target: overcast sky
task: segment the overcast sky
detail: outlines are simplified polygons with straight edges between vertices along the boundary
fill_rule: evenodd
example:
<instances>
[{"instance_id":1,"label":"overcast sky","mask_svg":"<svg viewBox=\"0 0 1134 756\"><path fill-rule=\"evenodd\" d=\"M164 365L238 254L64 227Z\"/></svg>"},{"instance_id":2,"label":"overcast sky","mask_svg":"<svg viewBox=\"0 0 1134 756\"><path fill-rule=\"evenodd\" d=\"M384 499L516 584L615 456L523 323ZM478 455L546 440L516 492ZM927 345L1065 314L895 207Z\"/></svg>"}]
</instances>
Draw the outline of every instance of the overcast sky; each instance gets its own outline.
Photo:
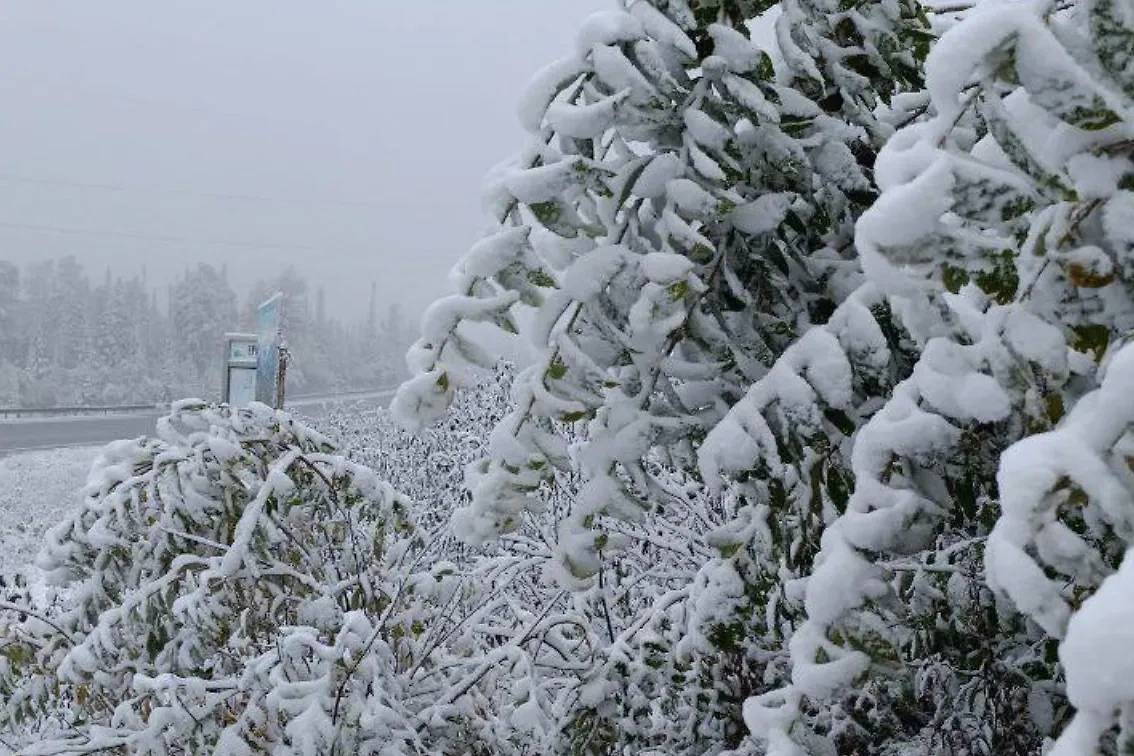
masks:
<instances>
[{"instance_id":1,"label":"overcast sky","mask_svg":"<svg viewBox=\"0 0 1134 756\"><path fill-rule=\"evenodd\" d=\"M353 317L364 309L371 279L377 281L381 295L417 311L446 289L446 271L485 227L478 194L484 172L522 145L514 104L533 71L568 52L579 22L607 0L263 0L2 0L0 9L0 258L23 262L74 253L97 277L108 264L125 273L147 264L151 281L160 286L191 262L227 263L232 284L243 289L263 271L291 263L326 288L332 312Z\"/></svg>"}]
</instances>

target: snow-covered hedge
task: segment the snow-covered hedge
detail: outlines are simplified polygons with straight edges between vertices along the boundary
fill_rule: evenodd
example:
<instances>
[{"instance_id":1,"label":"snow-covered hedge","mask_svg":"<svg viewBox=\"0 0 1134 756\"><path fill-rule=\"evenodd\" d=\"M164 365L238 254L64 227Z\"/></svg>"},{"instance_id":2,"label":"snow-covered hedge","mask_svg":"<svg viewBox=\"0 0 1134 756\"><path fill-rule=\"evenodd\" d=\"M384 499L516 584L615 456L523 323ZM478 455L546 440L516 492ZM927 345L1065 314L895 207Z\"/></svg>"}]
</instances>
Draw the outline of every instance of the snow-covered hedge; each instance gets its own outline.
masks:
<instances>
[{"instance_id":1,"label":"snow-covered hedge","mask_svg":"<svg viewBox=\"0 0 1134 756\"><path fill-rule=\"evenodd\" d=\"M652 608L658 598L688 584L708 554L706 546L670 548L674 529L700 538L720 516L703 508L690 481L673 488L687 502L642 528L628 527L614 536L629 542L618 565L602 568L600 579L576 594L563 590L554 534L570 503L573 481L563 477L544 515L531 517L502 543L474 550L447 534L448 519L464 499L464 467L484 455L490 429L506 408L511 372L504 368L457 402L451 421L415 437L398 430L384 410L359 404L314 419L341 447L285 414L258 407L244 412L186 402L160 425L159 437L113 444L96 460L82 509L53 530L40 561L57 583L45 600L19 585L7 592L0 607L0 738L24 744L27 753L85 752L105 748L144 753L212 752L505 754L592 752L622 741L641 744L664 742L681 729L651 714L679 706L681 722L703 719L694 703L703 686L666 687L666 670L652 667L658 646L643 644L642 627L670 623ZM738 708L726 726L708 720L703 727L741 732ZM362 461L413 495L411 500L393 492ZM634 696L618 697L616 680L636 678ZM692 619L679 619L665 642L674 644Z\"/></svg>"},{"instance_id":2,"label":"snow-covered hedge","mask_svg":"<svg viewBox=\"0 0 1134 756\"><path fill-rule=\"evenodd\" d=\"M472 549L446 533L444 553L468 575L507 575L496 596L500 603L493 617L499 632L524 633L513 612L521 606L529 618L543 616L571 629L522 665L478 687L491 721L502 724L489 738L494 753L630 753L710 754L743 740L745 731L739 703L758 688L766 657L738 630L737 615L753 611L731 564L722 564L712 543L713 531L729 521L735 503L711 497L697 481L654 460L650 462L653 474L666 485L670 498L649 520L613 523L606 543L589 549L588 558L598 571L594 579L580 579L570 569L560 538L580 481L577 476L558 474L542 492L544 505L538 513L522 513L516 529L499 540ZM470 500L464 473L471 464L474 482L494 429L510 408L514 371L500 364L491 376L481 374L474 386L458 394L445 420L417 433L405 432L384 409L345 406L319 418L319 426L342 442L343 450L419 501L418 522L448 523Z\"/></svg>"},{"instance_id":3,"label":"snow-covered hedge","mask_svg":"<svg viewBox=\"0 0 1134 756\"><path fill-rule=\"evenodd\" d=\"M330 441L283 414L258 405L243 411L186 401L160 422L158 437L113 443L95 460L82 509L50 531L40 562L53 582L66 587L51 606L32 608L8 600L0 610L0 730L36 740L27 753L88 752L114 748L133 753L420 753L432 719L434 741L461 715L459 703L444 698L446 675L437 675L438 645L455 630L453 616L468 618L484 597L431 547L432 539L413 522L411 502L362 466L336 453Z\"/></svg>"},{"instance_id":4,"label":"snow-covered hedge","mask_svg":"<svg viewBox=\"0 0 1134 756\"><path fill-rule=\"evenodd\" d=\"M651 600L610 610L609 636L573 717L588 752L741 753L768 756L1125 753L1134 741L1127 607L1132 533L1128 392L1134 290L1134 8L1128 0L989 2L939 12L954 17L933 27L917 3L783 0L772 66L747 27L768 5L742 1L627 0L585 22L573 55L543 71L524 98L523 118L532 138L517 163L497 173L486 198L500 225L454 269L455 294L432 307L410 361L418 375L404 386L394 407L409 427L438 420L485 356L468 321L519 331L538 351L471 482L471 501L455 528L469 544L508 543L533 522L548 524L579 604L595 598L603 619L603 578L639 558L633 545L658 538L675 587L644 577ZM689 481L688 510L676 505L674 481ZM569 479L567 516L554 502ZM748 733L730 727L742 707Z\"/></svg>"}]
</instances>

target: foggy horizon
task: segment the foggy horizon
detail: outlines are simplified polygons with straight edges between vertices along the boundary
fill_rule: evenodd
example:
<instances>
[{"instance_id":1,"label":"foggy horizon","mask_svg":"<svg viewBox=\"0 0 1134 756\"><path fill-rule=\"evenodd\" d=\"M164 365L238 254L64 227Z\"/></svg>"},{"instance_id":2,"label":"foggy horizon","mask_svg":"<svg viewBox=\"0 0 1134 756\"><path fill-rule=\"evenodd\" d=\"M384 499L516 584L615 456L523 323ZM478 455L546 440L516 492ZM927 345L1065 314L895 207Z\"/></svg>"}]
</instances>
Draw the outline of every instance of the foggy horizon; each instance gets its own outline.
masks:
<instances>
[{"instance_id":1,"label":"foggy horizon","mask_svg":"<svg viewBox=\"0 0 1134 756\"><path fill-rule=\"evenodd\" d=\"M0 257L23 267L46 259L74 256L96 281L108 265L115 276L132 277L145 265L149 283L161 293L186 269L202 262L228 270L229 282L243 299L253 284L293 265L312 289L326 288L328 314L349 321L365 316L373 280L382 306L397 302L414 321L427 304L447 291L447 272L489 223L480 206L480 184L488 170L520 149L524 139L514 111L524 85L539 68L568 53L580 20L606 4L602 1L529 3L502 0L489 8L458 3L389 7L342 1L311 5L250 0L239 5L215 0L150 4L134 0L96 7L48 0L0 7L0 59L7 63L0 90L9 105L0 116L0 137L10 148L0 160Z\"/></svg>"}]
</instances>

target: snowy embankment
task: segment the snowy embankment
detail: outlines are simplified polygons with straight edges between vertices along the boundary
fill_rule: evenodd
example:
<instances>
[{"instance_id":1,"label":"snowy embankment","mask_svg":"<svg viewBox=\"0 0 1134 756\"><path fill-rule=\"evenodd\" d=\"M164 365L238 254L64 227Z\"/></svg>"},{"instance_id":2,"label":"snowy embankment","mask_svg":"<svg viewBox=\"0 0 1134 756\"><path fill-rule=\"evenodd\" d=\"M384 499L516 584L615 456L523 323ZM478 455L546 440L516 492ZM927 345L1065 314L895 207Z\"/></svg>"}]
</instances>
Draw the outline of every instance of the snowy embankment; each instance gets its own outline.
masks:
<instances>
[{"instance_id":1,"label":"snowy embankment","mask_svg":"<svg viewBox=\"0 0 1134 756\"><path fill-rule=\"evenodd\" d=\"M12 574L28 566L33 562L46 530L81 502L80 492L98 447L82 447L24 453L0 459L0 574Z\"/></svg>"}]
</instances>

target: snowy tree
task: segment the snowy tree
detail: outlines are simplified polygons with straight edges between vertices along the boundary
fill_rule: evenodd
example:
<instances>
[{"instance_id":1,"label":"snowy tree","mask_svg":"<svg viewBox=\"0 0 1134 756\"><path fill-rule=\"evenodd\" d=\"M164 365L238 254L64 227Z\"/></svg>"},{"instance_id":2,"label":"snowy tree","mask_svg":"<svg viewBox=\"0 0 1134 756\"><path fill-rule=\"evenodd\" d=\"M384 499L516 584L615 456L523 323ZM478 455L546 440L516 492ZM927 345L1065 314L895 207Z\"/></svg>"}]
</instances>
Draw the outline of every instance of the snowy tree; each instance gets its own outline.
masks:
<instances>
[{"instance_id":1,"label":"snowy tree","mask_svg":"<svg viewBox=\"0 0 1134 756\"><path fill-rule=\"evenodd\" d=\"M575 55L541 72L524 99L522 118L535 139L518 163L499 170L486 197L502 228L473 249L451 275L459 294L434 306L409 360L420 373L400 393L394 408L411 427L437 418L485 357L465 323L488 320L507 332L519 330L542 351L536 365L517 378L512 411L494 433L489 457L470 469L471 502L453 522L471 544L532 527L530 518L574 475L563 517L553 515L557 581L612 616L608 636L563 721L571 752L718 753L746 741L740 701L786 681L785 613L791 612L784 582L807 573L824 524L839 514L851 487L845 444L888 389L910 369L912 350L881 293L864 290L852 241L854 221L876 196L871 168L880 145L926 98L915 94L929 38L926 18L914 3L863 4L789 3L776 29L786 66L777 76L769 57L749 40L745 23L765 9L754 3L635 2L586 22ZM685 477L707 435L755 382L764 388L768 423L788 439L760 448L775 454L723 498ZM603 602L625 584L650 600L611 611ZM809 379L828 406L813 411L808 405ZM641 543L670 544L675 554L635 547ZM810 329L826 324L827 342Z\"/></svg>"},{"instance_id":2,"label":"snowy tree","mask_svg":"<svg viewBox=\"0 0 1134 756\"><path fill-rule=\"evenodd\" d=\"M0 406L20 406L21 394L22 371L16 366L23 362L21 353L25 351L26 347L21 338L19 303L20 285L19 270L9 262L0 260Z\"/></svg>"},{"instance_id":3,"label":"snowy tree","mask_svg":"<svg viewBox=\"0 0 1134 756\"><path fill-rule=\"evenodd\" d=\"M65 257L59 261L54 278L54 291L49 316L53 324L54 342L54 362L64 368L73 369L78 365L83 352L87 328L86 310L90 294L90 285L79 263L72 257Z\"/></svg>"},{"instance_id":4,"label":"snowy tree","mask_svg":"<svg viewBox=\"0 0 1134 756\"><path fill-rule=\"evenodd\" d=\"M824 529L814 571L800 589L806 616L788 640L792 663L790 682L748 701L745 717L769 754L828 754L832 740L846 752L885 732L885 753L1040 753L1046 738L1061 735L1053 753L1116 752L1099 740L1129 698L1083 649L1117 638L1099 629L1121 580L1128 512L1115 507L1124 469L1110 461L1122 453L1126 419L1111 374L1126 375L1121 344L1131 325L1126 259L1130 246L1133 19L1129 4L1102 2L987 6L974 11L936 44L927 65L932 117L896 133L878 159L875 173L884 194L857 224L856 243L868 278L887 298L920 353L914 368L856 434L849 457L855 485L844 512ZM1068 727L1068 700L1079 712Z\"/></svg>"},{"instance_id":5,"label":"snowy tree","mask_svg":"<svg viewBox=\"0 0 1134 756\"><path fill-rule=\"evenodd\" d=\"M241 325L232 312L231 296L221 271L190 271L159 304L158 292L148 285L145 269L130 277L117 277L108 269L101 285L92 285L86 271L72 258L42 261L21 270L0 262L0 362L6 362L6 405L34 407L149 403L189 396L215 397L220 391L219 356L222 334ZM324 310L323 317L292 318L284 327L296 337L290 344L299 366L292 376L295 390L320 392L385 387L401 375L402 356L409 342L402 316L392 311L394 319L375 323L372 332L364 333L362 323L341 323ZM306 283L293 270L278 281L303 306ZM254 293L254 305L264 300ZM220 293L214 301L207 292ZM267 283L259 288L274 291Z\"/></svg>"},{"instance_id":6,"label":"snowy tree","mask_svg":"<svg viewBox=\"0 0 1134 756\"><path fill-rule=\"evenodd\" d=\"M5 360L13 363L17 361L19 348L17 319L19 315L18 310L18 305L20 297L20 276L19 269L8 261L0 260L0 360Z\"/></svg>"},{"instance_id":7,"label":"snowy tree","mask_svg":"<svg viewBox=\"0 0 1134 756\"><path fill-rule=\"evenodd\" d=\"M170 319L178 341L185 353L186 360L193 368L202 388L211 368L217 365L223 345L223 334L233 329L236 322L236 297L220 272L205 263L187 272L171 290ZM219 385L219 371L213 383Z\"/></svg>"},{"instance_id":8,"label":"snowy tree","mask_svg":"<svg viewBox=\"0 0 1134 756\"><path fill-rule=\"evenodd\" d=\"M0 359L0 407L11 407L20 406L23 394L22 385L24 378L22 372L11 363Z\"/></svg>"},{"instance_id":9,"label":"snowy tree","mask_svg":"<svg viewBox=\"0 0 1134 756\"><path fill-rule=\"evenodd\" d=\"M586 421L585 437L571 455L585 482L560 536L565 576L594 576L597 521L607 515L631 521L671 495L643 461L652 449L669 468L691 467L699 440L809 325L824 322L857 283L857 265L850 242L854 218L874 197L868 166L889 127L873 114L882 85L870 86L870 72L892 92L915 83L925 31L916 6L897 4L872 12L799 3L783 22L781 37L793 39L815 25L809 49L792 44L795 87L777 83L769 57L748 39L743 22L758 10L730 2L691 7L682 2L642 2L590 18L579 35L576 54L542 71L523 99L522 120L535 139L518 164L499 171L486 198L502 227L475 247L452 273L459 294L436 304L425 317L424 334L409 358L420 374L404 386L394 406L411 426L436 419L485 354L463 324L482 320L515 332L524 307L536 308L525 334L542 351L536 365L518 378L512 415L503 422L472 485L473 500L457 525L472 542L516 528L520 512L535 505L532 493L557 470L572 469L563 428ZM811 44L833 22L846 48Z\"/></svg>"},{"instance_id":10,"label":"snowy tree","mask_svg":"<svg viewBox=\"0 0 1134 756\"><path fill-rule=\"evenodd\" d=\"M52 308L53 301L52 282L55 266L53 261L45 261L32 266L24 277L23 298L19 308L22 314L20 326L28 347L23 367L28 380L27 390L20 398L20 405L30 407L47 406L54 403L53 390L46 385L53 364L52 328L55 318Z\"/></svg>"},{"instance_id":11,"label":"snowy tree","mask_svg":"<svg viewBox=\"0 0 1134 756\"><path fill-rule=\"evenodd\" d=\"M137 282L129 282L118 279L111 282L108 275L106 283L93 292L89 342L81 369L94 379L91 393L84 397L84 403L108 405L127 403L132 391L137 390L144 381L144 368L141 362L141 345L139 341L137 308L147 300L144 291L139 289Z\"/></svg>"}]
</instances>

